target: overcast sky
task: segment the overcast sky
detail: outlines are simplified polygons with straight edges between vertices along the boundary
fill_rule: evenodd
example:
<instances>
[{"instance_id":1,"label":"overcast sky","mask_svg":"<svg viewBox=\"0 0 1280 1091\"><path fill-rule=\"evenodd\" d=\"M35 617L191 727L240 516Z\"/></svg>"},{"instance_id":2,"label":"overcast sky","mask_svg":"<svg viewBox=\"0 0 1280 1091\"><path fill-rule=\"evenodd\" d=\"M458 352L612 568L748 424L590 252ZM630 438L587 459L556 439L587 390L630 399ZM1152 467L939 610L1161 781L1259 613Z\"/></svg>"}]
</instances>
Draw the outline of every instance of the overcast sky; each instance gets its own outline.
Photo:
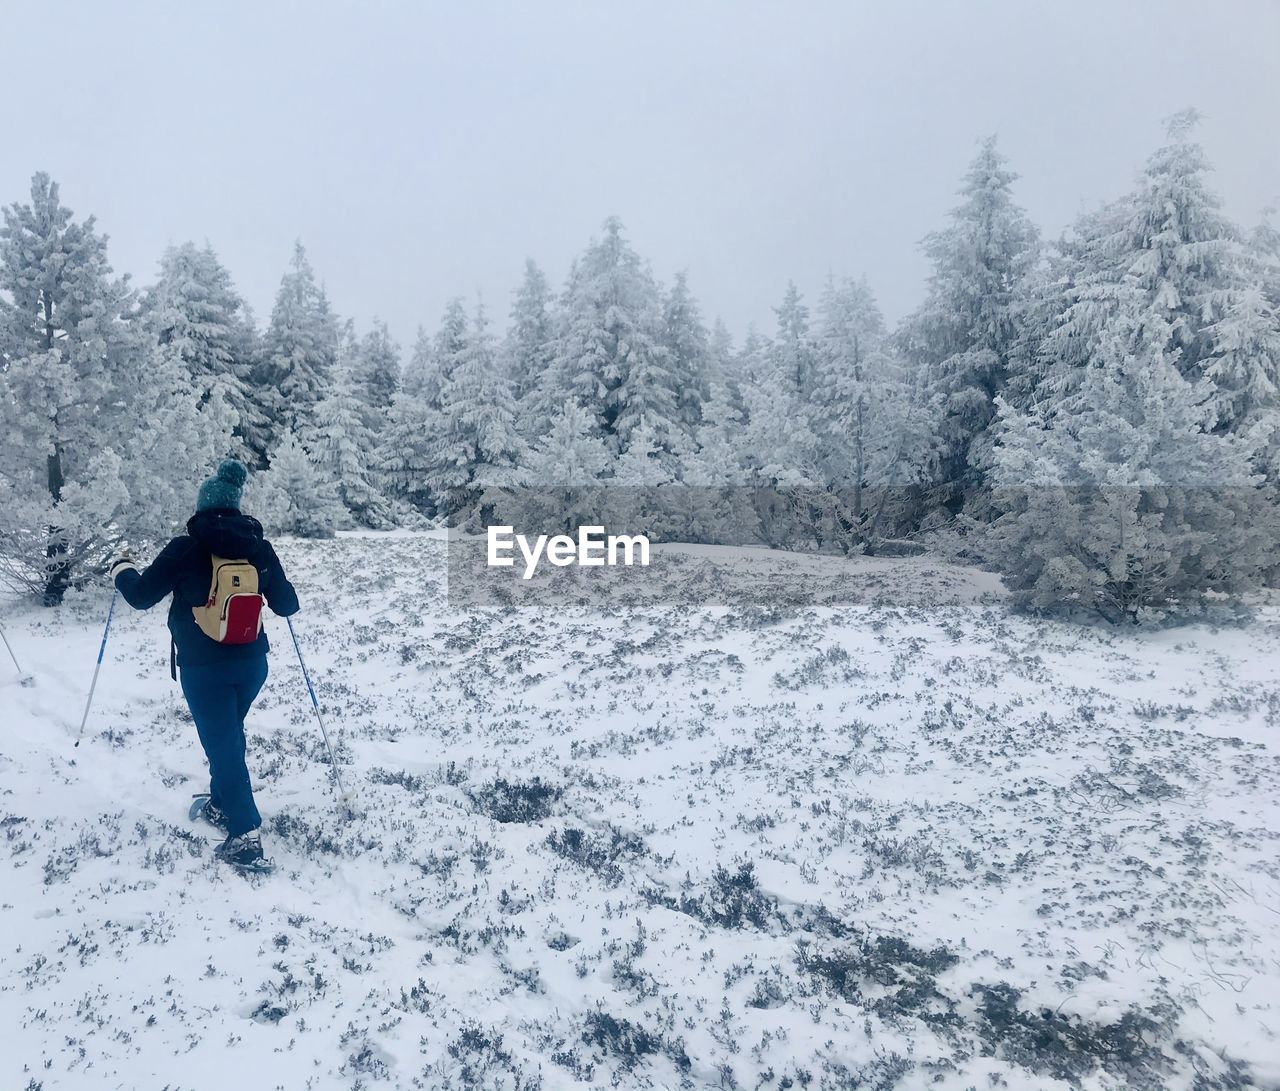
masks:
<instances>
[{"instance_id":1,"label":"overcast sky","mask_svg":"<svg viewBox=\"0 0 1280 1091\"><path fill-rule=\"evenodd\" d=\"M264 323L295 237L303 241L338 310L364 327L379 314L406 348L420 322L433 327L449 296L481 294L503 320L526 256L534 256L559 286L573 257L609 214L620 214L634 244L664 281L685 267L709 318L720 314L738 336L752 320L767 328L789 277L812 299L828 272L868 275L891 319L918 302L927 270L917 242L942 222L979 134L995 131L1018 173L1017 195L1046 233L1054 236L1082 209L1122 192L1163 134L1161 119L1190 104L1206 114L1201 133L1230 213L1250 225L1280 194L1280 4L1272 0L1063 2L707 2L246 4L218 3L10 5L3 18L3 77L10 90L0 122L0 202L25 201L33 171L49 170L77 215L94 213L110 236L113 265L148 284L166 243L209 240Z\"/></svg>"}]
</instances>

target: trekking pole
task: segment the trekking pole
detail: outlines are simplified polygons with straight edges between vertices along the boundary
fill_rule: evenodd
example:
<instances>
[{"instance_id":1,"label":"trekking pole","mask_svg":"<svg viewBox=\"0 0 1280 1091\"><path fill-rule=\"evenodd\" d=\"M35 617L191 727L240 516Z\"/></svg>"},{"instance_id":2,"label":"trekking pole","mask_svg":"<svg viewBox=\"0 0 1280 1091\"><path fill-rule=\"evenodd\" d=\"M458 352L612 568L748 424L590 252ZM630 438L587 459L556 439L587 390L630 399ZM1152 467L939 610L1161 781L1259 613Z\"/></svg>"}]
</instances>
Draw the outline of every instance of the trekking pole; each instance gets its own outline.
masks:
<instances>
[{"instance_id":1,"label":"trekking pole","mask_svg":"<svg viewBox=\"0 0 1280 1091\"><path fill-rule=\"evenodd\" d=\"M115 603L119 591L113 590L105 627L85 707L81 726L74 745L78 748L83 736L105 651Z\"/></svg>"},{"instance_id":2,"label":"trekking pole","mask_svg":"<svg viewBox=\"0 0 1280 1091\"><path fill-rule=\"evenodd\" d=\"M2 626L0 626L0 639L4 644L14 664L19 676L19 683L24 686L30 686L32 678L23 671L9 642Z\"/></svg>"},{"instance_id":3,"label":"trekking pole","mask_svg":"<svg viewBox=\"0 0 1280 1091\"><path fill-rule=\"evenodd\" d=\"M291 616L286 621L293 641L303 675L332 765L342 800L349 803L352 797L345 787L343 783L340 771L326 728L316 694L312 685L292 622Z\"/></svg>"}]
</instances>

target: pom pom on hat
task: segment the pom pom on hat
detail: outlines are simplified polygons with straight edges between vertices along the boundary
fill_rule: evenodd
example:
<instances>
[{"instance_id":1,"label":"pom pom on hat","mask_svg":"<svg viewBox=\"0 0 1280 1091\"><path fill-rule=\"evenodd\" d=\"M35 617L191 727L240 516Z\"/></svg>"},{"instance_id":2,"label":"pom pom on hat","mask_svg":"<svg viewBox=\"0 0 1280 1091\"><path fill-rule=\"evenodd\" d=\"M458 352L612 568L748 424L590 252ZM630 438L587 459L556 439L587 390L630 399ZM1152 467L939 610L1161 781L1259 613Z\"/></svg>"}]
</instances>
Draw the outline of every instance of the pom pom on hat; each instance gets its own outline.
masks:
<instances>
[{"instance_id":1,"label":"pom pom on hat","mask_svg":"<svg viewBox=\"0 0 1280 1091\"><path fill-rule=\"evenodd\" d=\"M225 509L240 510L242 489L247 477L246 467L239 461L234 459L226 459L221 462L215 475L207 479L201 485L197 495L196 512L213 509Z\"/></svg>"},{"instance_id":2,"label":"pom pom on hat","mask_svg":"<svg viewBox=\"0 0 1280 1091\"><path fill-rule=\"evenodd\" d=\"M247 469L241 462L235 459L225 459L220 464L216 473L216 478L237 488L242 488L247 478Z\"/></svg>"}]
</instances>

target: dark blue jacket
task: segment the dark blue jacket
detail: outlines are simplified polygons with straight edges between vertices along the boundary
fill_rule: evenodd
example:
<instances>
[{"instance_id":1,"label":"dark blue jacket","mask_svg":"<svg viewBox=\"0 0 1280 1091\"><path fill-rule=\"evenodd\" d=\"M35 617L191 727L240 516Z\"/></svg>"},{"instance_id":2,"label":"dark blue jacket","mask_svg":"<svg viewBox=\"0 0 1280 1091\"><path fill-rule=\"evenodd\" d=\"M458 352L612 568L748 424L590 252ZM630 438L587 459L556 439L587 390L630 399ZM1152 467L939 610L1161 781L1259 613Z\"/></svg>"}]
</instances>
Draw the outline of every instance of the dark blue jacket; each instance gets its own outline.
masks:
<instances>
[{"instance_id":1,"label":"dark blue jacket","mask_svg":"<svg viewBox=\"0 0 1280 1091\"><path fill-rule=\"evenodd\" d=\"M168 623L181 665L198 665L266 655L269 647L265 629L252 644L223 645L204 634L197 625L191 608L206 603L212 579L212 556L251 561L259 571L259 589L273 613L287 618L299 610L298 596L286 576L272 546L264 538L260 522L229 508L200 511L187 522L188 534L173 538L144 571L124 570L117 575L115 585L127 602L136 609L149 609L171 593Z\"/></svg>"}]
</instances>

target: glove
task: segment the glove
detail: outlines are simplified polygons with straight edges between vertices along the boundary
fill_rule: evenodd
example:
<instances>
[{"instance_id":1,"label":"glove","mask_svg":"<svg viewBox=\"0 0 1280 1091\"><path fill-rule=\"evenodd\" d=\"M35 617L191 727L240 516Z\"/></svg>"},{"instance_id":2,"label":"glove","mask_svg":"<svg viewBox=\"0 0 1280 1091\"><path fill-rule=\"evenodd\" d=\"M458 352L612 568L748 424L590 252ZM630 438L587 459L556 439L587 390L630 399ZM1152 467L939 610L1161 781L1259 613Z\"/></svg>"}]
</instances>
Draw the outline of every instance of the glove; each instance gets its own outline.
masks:
<instances>
[{"instance_id":1,"label":"glove","mask_svg":"<svg viewBox=\"0 0 1280 1091\"><path fill-rule=\"evenodd\" d=\"M120 573L127 570L138 571L137 566L131 553L126 547L112 560L108 571L113 584Z\"/></svg>"}]
</instances>

